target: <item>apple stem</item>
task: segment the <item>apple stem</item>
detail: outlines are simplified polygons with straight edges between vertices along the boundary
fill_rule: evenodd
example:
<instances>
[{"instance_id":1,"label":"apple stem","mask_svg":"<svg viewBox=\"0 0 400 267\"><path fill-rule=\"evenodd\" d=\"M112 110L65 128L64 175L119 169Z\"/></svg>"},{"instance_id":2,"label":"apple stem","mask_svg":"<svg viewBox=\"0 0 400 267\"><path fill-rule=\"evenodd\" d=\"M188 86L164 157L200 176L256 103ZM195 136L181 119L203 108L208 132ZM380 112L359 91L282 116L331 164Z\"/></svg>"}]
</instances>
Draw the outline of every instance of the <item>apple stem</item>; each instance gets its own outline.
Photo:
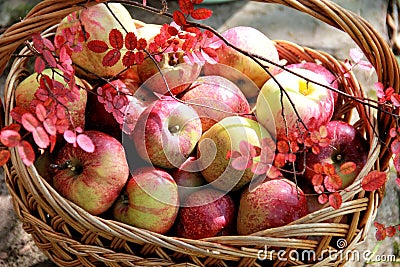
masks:
<instances>
[{"instance_id":1,"label":"apple stem","mask_svg":"<svg viewBox=\"0 0 400 267\"><path fill-rule=\"evenodd\" d=\"M168 128L171 133L174 134L179 132L180 128L180 126L179 125L175 125L173 126L169 128Z\"/></svg>"},{"instance_id":2,"label":"apple stem","mask_svg":"<svg viewBox=\"0 0 400 267\"><path fill-rule=\"evenodd\" d=\"M64 163L60 164L50 164L50 167L54 169L60 170L64 170L68 168L70 168L71 164L71 161L69 160L65 161Z\"/></svg>"}]
</instances>

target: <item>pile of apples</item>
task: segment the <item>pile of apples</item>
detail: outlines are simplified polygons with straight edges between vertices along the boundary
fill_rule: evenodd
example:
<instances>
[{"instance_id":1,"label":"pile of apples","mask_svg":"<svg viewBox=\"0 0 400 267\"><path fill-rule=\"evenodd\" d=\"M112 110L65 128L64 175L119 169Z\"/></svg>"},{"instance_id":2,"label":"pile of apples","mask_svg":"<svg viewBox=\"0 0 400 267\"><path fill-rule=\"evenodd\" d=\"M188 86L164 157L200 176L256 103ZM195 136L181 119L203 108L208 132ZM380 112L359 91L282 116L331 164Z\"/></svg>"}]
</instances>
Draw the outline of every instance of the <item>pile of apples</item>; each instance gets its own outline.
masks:
<instances>
[{"instance_id":1,"label":"pile of apples","mask_svg":"<svg viewBox=\"0 0 400 267\"><path fill-rule=\"evenodd\" d=\"M354 173L341 175L343 189L349 185L367 160L368 143L354 127L345 122L332 120L338 95L324 86L337 87L336 77L321 65L314 63L303 63L284 66L291 72L262 61L269 68L269 74L256 62L223 43L216 51L220 63L201 66L174 62L166 55L159 65L163 75L150 59L126 70L121 61L111 67L102 65L103 54L92 52L86 47L72 55L73 62L83 68L76 69L77 82L82 88L79 102L67 103L74 126L93 141L94 153L86 152L60 138L53 153L41 153L35 164L40 174L64 197L90 213L162 234L194 239L225 235L246 235L262 230L287 224L321 207L315 200L316 196L305 196L312 191L313 163L330 162L337 167L349 160L356 163L357 169ZM297 185L289 172L283 172L284 176L273 179L255 173L245 156L261 156L247 146L263 147L265 140L276 140L296 131L317 131L321 125L325 125L332 145L321 149L318 155L308 151L305 156L307 169L302 176L297 176ZM161 25L147 24L133 18L121 4L109 4L109 9L102 3L79 12L80 21L90 36L88 40L102 40L109 43L108 34L112 29L133 32L140 38L150 40L159 33ZM273 42L261 32L251 27L234 27L221 34L232 44L253 54L259 55L278 64L282 62ZM103 91L115 90L129 94L130 105L124 116L131 123L119 122L94 93L100 86ZM16 87L16 106L28 108L38 87L37 74L32 74ZM68 26L70 21L66 18L60 24L55 36ZM46 74L63 83L63 79L49 69ZM243 171L233 167L232 161L244 166Z\"/></svg>"}]
</instances>

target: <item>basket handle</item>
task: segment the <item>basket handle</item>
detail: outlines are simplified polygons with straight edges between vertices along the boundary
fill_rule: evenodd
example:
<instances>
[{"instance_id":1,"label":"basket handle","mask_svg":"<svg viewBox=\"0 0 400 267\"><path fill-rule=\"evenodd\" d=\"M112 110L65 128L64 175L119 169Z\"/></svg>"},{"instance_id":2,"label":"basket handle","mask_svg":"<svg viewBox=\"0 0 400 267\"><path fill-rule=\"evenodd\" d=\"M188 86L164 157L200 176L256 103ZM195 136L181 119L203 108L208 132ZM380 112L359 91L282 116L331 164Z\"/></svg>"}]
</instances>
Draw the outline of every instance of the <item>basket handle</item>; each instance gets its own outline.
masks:
<instances>
[{"instance_id":1,"label":"basket handle","mask_svg":"<svg viewBox=\"0 0 400 267\"><path fill-rule=\"evenodd\" d=\"M349 35L357 45L361 48L368 59L375 68L378 76L378 80L383 83L385 87L393 87L395 92L399 92L400 81L399 80L400 75L398 63L393 53L387 43L373 27L364 19L358 15L341 7L335 3L329 0L252 0L259 2L279 4L287 6L312 16L321 21L341 30ZM23 20L13 25L4 32L0 37L0 74L2 74L7 64L15 50L24 42L29 39L32 33L40 32L51 26L55 25L63 18L70 13L81 9L86 6L106 2L106 0L71 0L67 1L57 0L44 0L34 7ZM394 120L393 116L388 116L379 112L378 117L378 126L380 133L387 133L394 124ZM390 150L386 146L382 146L380 167L386 169L391 156ZM390 142L390 137L386 134L379 137L387 144ZM115 2L128 3L128 0L115 0Z\"/></svg>"}]
</instances>

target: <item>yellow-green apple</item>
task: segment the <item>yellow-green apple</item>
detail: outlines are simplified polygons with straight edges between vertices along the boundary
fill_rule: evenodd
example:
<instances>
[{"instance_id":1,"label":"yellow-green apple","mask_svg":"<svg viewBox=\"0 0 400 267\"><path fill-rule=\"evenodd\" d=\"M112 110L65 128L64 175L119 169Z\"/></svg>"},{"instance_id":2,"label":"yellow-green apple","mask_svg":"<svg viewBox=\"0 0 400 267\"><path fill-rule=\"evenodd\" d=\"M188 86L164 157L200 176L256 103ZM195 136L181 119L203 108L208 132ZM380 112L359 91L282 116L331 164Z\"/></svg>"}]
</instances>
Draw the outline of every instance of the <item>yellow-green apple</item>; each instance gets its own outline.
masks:
<instances>
[{"instance_id":1,"label":"yellow-green apple","mask_svg":"<svg viewBox=\"0 0 400 267\"><path fill-rule=\"evenodd\" d=\"M84 69L77 68L78 73L94 78L94 74L101 77L112 77L117 75L125 69L121 59L114 66L103 66L102 61L107 52L101 53L96 53L90 50L86 45L93 40L100 40L106 42L110 48L109 33L114 29L119 30L124 37L128 31L137 34L135 25L129 12L121 3L107 3L107 5L101 3L83 9L80 11L74 12L62 20L57 28L55 38L57 42L62 44L67 41L65 30L71 28L70 34L75 34L73 40L78 40L78 35L83 33L80 29L84 29L84 33L86 37L82 45L82 51L74 50L71 57L73 62ZM121 58L126 54L121 49Z\"/></svg>"},{"instance_id":2,"label":"yellow-green apple","mask_svg":"<svg viewBox=\"0 0 400 267\"><path fill-rule=\"evenodd\" d=\"M138 227L162 234L167 232L171 228L175 221L179 208L178 187L170 174L163 170L150 167L142 167L133 171L132 176L128 181L126 187L121 196L116 202L113 208L113 215L116 220Z\"/></svg>"},{"instance_id":3,"label":"yellow-green apple","mask_svg":"<svg viewBox=\"0 0 400 267\"><path fill-rule=\"evenodd\" d=\"M329 122L325 125L327 132L327 137L330 141L329 146L319 148L321 153L315 154L310 151L306 153L305 160L306 169L304 173L304 178L311 182L313 176L316 174L313 167L315 163L329 163L333 165L337 174L341 177L342 183L341 190L352 184L354 180L366 163L368 156L369 148L369 144L361 134L360 132L347 122L334 120ZM355 168L353 172L349 173L341 173L340 168L345 162L351 162L355 163ZM300 168L304 164L300 163Z\"/></svg>"},{"instance_id":4,"label":"yellow-green apple","mask_svg":"<svg viewBox=\"0 0 400 267\"><path fill-rule=\"evenodd\" d=\"M284 66L290 70L302 69L306 69L314 72L315 73L322 75L330 86L336 89L338 89L338 85L339 86L337 77L330 71L325 67L323 65L312 62L303 62L299 63L291 64ZM336 102L338 97L338 93L332 90L330 90L334 98L335 104Z\"/></svg>"},{"instance_id":5,"label":"yellow-green apple","mask_svg":"<svg viewBox=\"0 0 400 267\"><path fill-rule=\"evenodd\" d=\"M232 158L226 157L230 151L240 151L240 145L243 140L253 146L261 147L264 138L270 138L268 131L256 121L248 118L237 116L231 116L223 119L214 125L202 135L198 143L197 151L198 163L204 178L214 187L226 192L238 190L248 183L257 176L248 168L244 170L237 170L232 165ZM258 154L255 159L259 158Z\"/></svg>"},{"instance_id":6,"label":"yellow-green apple","mask_svg":"<svg viewBox=\"0 0 400 267\"><path fill-rule=\"evenodd\" d=\"M15 90L15 104L17 107L21 107L28 110L31 110L31 102L36 98L35 94L40 85L38 81L38 73L33 73L22 81L23 82L19 83ZM76 85L80 86L79 93L80 94L79 99L73 102L69 102L65 105L71 117L71 119L75 127L80 127L83 129L85 125L85 112L87 101L87 91L91 88L87 88L88 84L82 80L75 76ZM65 82L62 71L55 69L55 71L48 69L42 70L42 74L50 77L64 86L66 90L70 90L67 82Z\"/></svg>"},{"instance_id":7,"label":"yellow-green apple","mask_svg":"<svg viewBox=\"0 0 400 267\"><path fill-rule=\"evenodd\" d=\"M237 47L252 54L261 56L275 63L279 63L279 56L276 48L273 42L264 34L260 31L252 27L246 26L238 26L229 29L222 33L222 35L228 42ZM238 70L249 77L260 89L270 77L266 71L257 63L247 56L222 43L222 45L216 50L218 57L218 62L222 64L228 65ZM261 63L267 66L273 75L275 67L260 59ZM220 74L223 76L228 74Z\"/></svg>"},{"instance_id":8,"label":"yellow-green apple","mask_svg":"<svg viewBox=\"0 0 400 267\"><path fill-rule=\"evenodd\" d=\"M132 133L134 144L140 157L156 166L164 168L175 168L180 166L190 155L193 151L202 133L201 122L197 112L192 108L180 102L169 96L164 96L145 109L138 117L133 133Z\"/></svg>"},{"instance_id":9,"label":"yellow-green apple","mask_svg":"<svg viewBox=\"0 0 400 267\"><path fill-rule=\"evenodd\" d=\"M248 235L266 229L282 226L294 221L308 214L306 197L302 190L289 180L284 178L279 178L277 179L269 180L265 181L259 185L252 191L245 187L241 195L237 218L237 230L240 235Z\"/></svg>"},{"instance_id":10,"label":"yellow-green apple","mask_svg":"<svg viewBox=\"0 0 400 267\"><path fill-rule=\"evenodd\" d=\"M308 131L318 130L320 126L327 123L332 117L334 110L334 99L329 89L311 82L314 81L324 85L329 85L323 76L312 71L304 69L296 69L296 73L311 80L310 82L294 74L284 71L274 76L274 78L267 81L262 88L257 100L256 109L256 115L257 119L265 128L271 132L276 130L277 138L285 137L286 132L307 132L303 125L306 125Z\"/></svg>"},{"instance_id":11,"label":"yellow-green apple","mask_svg":"<svg viewBox=\"0 0 400 267\"><path fill-rule=\"evenodd\" d=\"M185 92L180 97L180 99L197 111L201 119L203 132L209 129L212 125L226 117L232 116L236 114L244 116L251 113L250 106L246 98L242 92L234 83L227 79L220 76L203 76L195 80Z\"/></svg>"},{"instance_id":12,"label":"yellow-green apple","mask_svg":"<svg viewBox=\"0 0 400 267\"><path fill-rule=\"evenodd\" d=\"M80 148L68 143L57 153L54 163L56 167L53 179L53 186L64 197L73 202L93 215L98 215L103 213L109 209L117 198L125 185L129 176L129 170L123 146L118 140L104 133L97 131L86 131L85 133L93 142L95 149L93 153L87 152Z\"/></svg>"},{"instance_id":13,"label":"yellow-green apple","mask_svg":"<svg viewBox=\"0 0 400 267\"><path fill-rule=\"evenodd\" d=\"M177 236L192 239L200 239L210 237L232 234L234 231L236 210L234 201L230 196L212 188L207 188L195 192L189 195L184 202L184 207L181 207L178 215L176 229Z\"/></svg>"},{"instance_id":14,"label":"yellow-green apple","mask_svg":"<svg viewBox=\"0 0 400 267\"><path fill-rule=\"evenodd\" d=\"M174 179L178 186L178 189L181 206L183 205L184 201L188 195L203 188L202 185L206 185L206 182L202 175L198 166L197 158L195 156L191 156L178 168L170 170L170 173Z\"/></svg>"}]
</instances>

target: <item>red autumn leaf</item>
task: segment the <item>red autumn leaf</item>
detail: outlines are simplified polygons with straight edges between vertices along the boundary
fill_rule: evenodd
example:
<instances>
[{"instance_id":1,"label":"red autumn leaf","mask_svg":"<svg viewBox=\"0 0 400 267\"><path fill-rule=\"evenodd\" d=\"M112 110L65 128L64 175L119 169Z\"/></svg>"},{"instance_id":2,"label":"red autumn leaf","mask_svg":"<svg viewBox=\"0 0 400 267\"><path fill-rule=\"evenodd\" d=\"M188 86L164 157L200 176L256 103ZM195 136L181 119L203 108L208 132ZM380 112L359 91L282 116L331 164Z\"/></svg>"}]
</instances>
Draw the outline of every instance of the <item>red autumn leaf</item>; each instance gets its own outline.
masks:
<instances>
[{"instance_id":1,"label":"red autumn leaf","mask_svg":"<svg viewBox=\"0 0 400 267\"><path fill-rule=\"evenodd\" d=\"M36 130L36 126L37 128L40 124L38 120L30 113L26 113L22 115L21 122L23 126L27 131L32 132Z\"/></svg>"},{"instance_id":2,"label":"red autumn leaf","mask_svg":"<svg viewBox=\"0 0 400 267\"><path fill-rule=\"evenodd\" d=\"M384 185L387 179L387 174L384 172L376 170L373 170L364 177L361 183L361 187L366 191L373 191L378 189Z\"/></svg>"},{"instance_id":3,"label":"red autumn leaf","mask_svg":"<svg viewBox=\"0 0 400 267\"><path fill-rule=\"evenodd\" d=\"M324 191L324 187L321 183L321 185L314 186L314 191L319 194L322 194Z\"/></svg>"},{"instance_id":4,"label":"red autumn leaf","mask_svg":"<svg viewBox=\"0 0 400 267\"><path fill-rule=\"evenodd\" d=\"M313 166L314 173L315 172L321 174L324 172L323 167L321 163L315 163Z\"/></svg>"},{"instance_id":5,"label":"red autumn leaf","mask_svg":"<svg viewBox=\"0 0 400 267\"><path fill-rule=\"evenodd\" d=\"M281 141L283 140L277 142L277 150L281 153L288 153L289 151L289 146L287 142L285 141Z\"/></svg>"},{"instance_id":6,"label":"red autumn leaf","mask_svg":"<svg viewBox=\"0 0 400 267\"><path fill-rule=\"evenodd\" d=\"M80 147L85 151L90 153L94 152L95 148L95 147L91 139L87 135L83 134L79 134L77 137L77 142L79 146Z\"/></svg>"},{"instance_id":7,"label":"red autumn leaf","mask_svg":"<svg viewBox=\"0 0 400 267\"><path fill-rule=\"evenodd\" d=\"M335 192L329 195L329 202L331 206L335 209L339 209L342 203L342 196L337 192Z\"/></svg>"},{"instance_id":8,"label":"red autumn leaf","mask_svg":"<svg viewBox=\"0 0 400 267\"><path fill-rule=\"evenodd\" d=\"M47 112L44 106L42 105L44 104L38 103L40 104L36 105L35 110L36 116L39 120L43 122L46 118L47 116Z\"/></svg>"},{"instance_id":9,"label":"red autumn leaf","mask_svg":"<svg viewBox=\"0 0 400 267\"><path fill-rule=\"evenodd\" d=\"M125 46L128 50L132 50L136 49L138 40L137 39L136 34L132 32L128 32L126 36L125 37Z\"/></svg>"},{"instance_id":10,"label":"red autumn leaf","mask_svg":"<svg viewBox=\"0 0 400 267\"><path fill-rule=\"evenodd\" d=\"M140 64L139 65L143 63L145 58L144 53L140 51L138 52L136 52L135 55L136 64Z\"/></svg>"},{"instance_id":11,"label":"red autumn leaf","mask_svg":"<svg viewBox=\"0 0 400 267\"><path fill-rule=\"evenodd\" d=\"M313 174L312 181L312 185L314 186L318 186L322 185L322 184L324 180L324 179L323 175L319 174L315 174L314 176Z\"/></svg>"},{"instance_id":12,"label":"red autumn leaf","mask_svg":"<svg viewBox=\"0 0 400 267\"><path fill-rule=\"evenodd\" d=\"M218 63L218 56L217 52L214 49L207 47L203 48L202 47L201 52L202 54L204 59L205 59L207 63L214 64Z\"/></svg>"},{"instance_id":13,"label":"red autumn leaf","mask_svg":"<svg viewBox=\"0 0 400 267\"><path fill-rule=\"evenodd\" d=\"M353 173L356 169L357 166L356 165L354 162L345 162L347 163L343 163L340 167L340 172L343 174L349 174Z\"/></svg>"},{"instance_id":14,"label":"red autumn leaf","mask_svg":"<svg viewBox=\"0 0 400 267\"><path fill-rule=\"evenodd\" d=\"M13 130L18 132L19 130L20 132L21 126L19 124L13 123L11 124L6 126L1 129L4 130Z\"/></svg>"},{"instance_id":15,"label":"red autumn leaf","mask_svg":"<svg viewBox=\"0 0 400 267\"><path fill-rule=\"evenodd\" d=\"M393 93L390 99L391 100L393 105L396 107L400 107L400 95L396 93Z\"/></svg>"},{"instance_id":16,"label":"red autumn leaf","mask_svg":"<svg viewBox=\"0 0 400 267\"><path fill-rule=\"evenodd\" d=\"M7 163L10 158L10 151L6 150L1 150L0 153L0 166L2 166Z\"/></svg>"},{"instance_id":17,"label":"red autumn leaf","mask_svg":"<svg viewBox=\"0 0 400 267\"><path fill-rule=\"evenodd\" d=\"M19 107L15 107L11 110L10 114L15 121L22 124L22 117L25 113L29 113L28 112L25 108Z\"/></svg>"},{"instance_id":18,"label":"red autumn leaf","mask_svg":"<svg viewBox=\"0 0 400 267\"><path fill-rule=\"evenodd\" d=\"M143 38L140 38L138 41L137 45L137 49L139 50L143 50L146 49L147 45L147 41Z\"/></svg>"},{"instance_id":19,"label":"red autumn leaf","mask_svg":"<svg viewBox=\"0 0 400 267\"><path fill-rule=\"evenodd\" d=\"M55 135L50 135L50 153L52 153L54 149L56 144L57 144L57 136Z\"/></svg>"},{"instance_id":20,"label":"red autumn leaf","mask_svg":"<svg viewBox=\"0 0 400 267\"><path fill-rule=\"evenodd\" d=\"M397 172L400 172L400 154L396 154L393 160L393 164Z\"/></svg>"},{"instance_id":21,"label":"red autumn leaf","mask_svg":"<svg viewBox=\"0 0 400 267\"><path fill-rule=\"evenodd\" d=\"M8 131L7 129L5 130L3 129L0 133L0 140L5 146L10 147L14 147L18 145L21 139L21 137L19 133L17 131L9 129Z\"/></svg>"},{"instance_id":22,"label":"red autumn leaf","mask_svg":"<svg viewBox=\"0 0 400 267\"><path fill-rule=\"evenodd\" d=\"M191 17L197 20L204 20L210 18L212 15L212 10L205 8L200 8L195 10L190 13Z\"/></svg>"},{"instance_id":23,"label":"red autumn leaf","mask_svg":"<svg viewBox=\"0 0 400 267\"><path fill-rule=\"evenodd\" d=\"M48 50L44 50L43 52L43 56L45 60L48 64L49 66L54 68L57 67L57 63L52 53Z\"/></svg>"},{"instance_id":24,"label":"red autumn leaf","mask_svg":"<svg viewBox=\"0 0 400 267\"><path fill-rule=\"evenodd\" d=\"M395 138L397 135L397 129L394 127L392 127L389 132L390 136L390 137Z\"/></svg>"},{"instance_id":25,"label":"red autumn leaf","mask_svg":"<svg viewBox=\"0 0 400 267\"><path fill-rule=\"evenodd\" d=\"M334 192L338 190L339 190L342 185L342 180L340 176L336 174L331 174L333 175L329 175L325 176L324 181L325 188L330 192Z\"/></svg>"},{"instance_id":26,"label":"red autumn leaf","mask_svg":"<svg viewBox=\"0 0 400 267\"><path fill-rule=\"evenodd\" d=\"M102 61L103 66L109 66L109 67L113 66L118 62L121 57L121 52L117 49L112 49L105 55Z\"/></svg>"},{"instance_id":27,"label":"red autumn leaf","mask_svg":"<svg viewBox=\"0 0 400 267\"><path fill-rule=\"evenodd\" d=\"M20 156L22 160L25 165L29 166L33 164L35 159L35 153L32 146L28 141L22 140L18 146L18 151Z\"/></svg>"},{"instance_id":28,"label":"red autumn leaf","mask_svg":"<svg viewBox=\"0 0 400 267\"><path fill-rule=\"evenodd\" d=\"M116 49L122 49L124 44L124 40L123 35L118 29L112 29L109 34L109 41L111 46Z\"/></svg>"},{"instance_id":29,"label":"red autumn leaf","mask_svg":"<svg viewBox=\"0 0 400 267\"><path fill-rule=\"evenodd\" d=\"M88 42L87 46L89 49L90 50L96 53L102 53L106 52L109 48L107 43L101 40L93 40L89 42Z\"/></svg>"},{"instance_id":30,"label":"red autumn leaf","mask_svg":"<svg viewBox=\"0 0 400 267\"><path fill-rule=\"evenodd\" d=\"M49 135L56 135L57 131L57 129L53 120L49 118L48 118L43 121L43 125L45 129Z\"/></svg>"},{"instance_id":31,"label":"red autumn leaf","mask_svg":"<svg viewBox=\"0 0 400 267\"><path fill-rule=\"evenodd\" d=\"M46 66L45 62L41 57L37 57L34 64L34 68L35 72L40 73L44 70Z\"/></svg>"},{"instance_id":32,"label":"red autumn leaf","mask_svg":"<svg viewBox=\"0 0 400 267\"><path fill-rule=\"evenodd\" d=\"M377 241L381 241L385 239L386 237L386 233L385 229L377 229L376 234L375 232L375 236L377 240Z\"/></svg>"},{"instance_id":33,"label":"red autumn leaf","mask_svg":"<svg viewBox=\"0 0 400 267\"><path fill-rule=\"evenodd\" d=\"M179 32L178 29L172 26L168 26L167 31L171 36L175 36L178 35Z\"/></svg>"},{"instance_id":34,"label":"red autumn leaf","mask_svg":"<svg viewBox=\"0 0 400 267\"><path fill-rule=\"evenodd\" d=\"M324 204L327 203L328 199L328 196L325 194L320 194L318 197L318 201L320 204Z\"/></svg>"},{"instance_id":35,"label":"red autumn leaf","mask_svg":"<svg viewBox=\"0 0 400 267\"><path fill-rule=\"evenodd\" d=\"M396 181L397 186L400 187L400 178L396 178L395 183Z\"/></svg>"},{"instance_id":36,"label":"red autumn leaf","mask_svg":"<svg viewBox=\"0 0 400 267\"><path fill-rule=\"evenodd\" d=\"M391 150L393 154L400 154L400 143L399 139L395 139L391 144Z\"/></svg>"},{"instance_id":37,"label":"red autumn leaf","mask_svg":"<svg viewBox=\"0 0 400 267\"><path fill-rule=\"evenodd\" d=\"M175 23L179 26L185 26L187 23L186 17L185 16L181 11L177 10L175 11L174 11L173 15L173 19Z\"/></svg>"},{"instance_id":38,"label":"red autumn leaf","mask_svg":"<svg viewBox=\"0 0 400 267\"><path fill-rule=\"evenodd\" d=\"M248 168L252 165L252 162L250 158L246 156L239 156L241 157L234 158L232 161L232 167L237 170L244 170Z\"/></svg>"},{"instance_id":39,"label":"red autumn leaf","mask_svg":"<svg viewBox=\"0 0 400 267\"><path fill-rule=\"evenodd\" d=\"M76 136L75 132L74 132L70 130L66 130L63 135L64 139L69 143L74 144L76 141Z\"/></svg>"},{"instance_id":40,"label":"red autumn leaf","mask_svg":"<svg viewBox=\"0 0 400 267\"><path fill-rule=\"evenodd\" d=\"M135 52L131 51L127 51L123 57L122 60L122 62L125 67L129 67L134 65L135 63Z\"/></svg>"},{"instance_id":41,"label":"red autumn leaf","mask_svg":"<svg viewBox=\"0 0 400 267\"><path fill-rule=\"evenodd\" d=\"M32 135L36 144L41 148L46 148L49 146L50 140L48 135L44 128L42 126L38 126L35 130L36 131L32 131Z\"/></svg>"},{"instance_id":42,"label":"red autumn leaf","mask_svg":"<svg viewBox=\"0 0 400 267\"><path fill-rule=\"evenodd\" d=\"M336 174L336 171L334 166L332 165L334 164L328 163L324 163L323 166L323 172L327 175L332 175Z\"/></svg>"},{"instance_id":43,"label":"red autumn leaf","mask_svg":"<svg viewBox=\"0 0 400 267\"><path fill-rule=\"evenodd\" d=\"M385 230L387 236L389 237L393 237L396 233L396 228L393 226L388 226Z\"/></svg>"},{"instance_id":44,"label":"red autumn leaf","mask_svg":"<svg viewBox=\"0 0 400 267\"><path fill-rule=\"evenodd\" d=\"M191 13L194 9L194 5L191 0L178 0L179 7L183 14L187 14L185 15L191 14Z\"/></svg>"}]
</instances>

